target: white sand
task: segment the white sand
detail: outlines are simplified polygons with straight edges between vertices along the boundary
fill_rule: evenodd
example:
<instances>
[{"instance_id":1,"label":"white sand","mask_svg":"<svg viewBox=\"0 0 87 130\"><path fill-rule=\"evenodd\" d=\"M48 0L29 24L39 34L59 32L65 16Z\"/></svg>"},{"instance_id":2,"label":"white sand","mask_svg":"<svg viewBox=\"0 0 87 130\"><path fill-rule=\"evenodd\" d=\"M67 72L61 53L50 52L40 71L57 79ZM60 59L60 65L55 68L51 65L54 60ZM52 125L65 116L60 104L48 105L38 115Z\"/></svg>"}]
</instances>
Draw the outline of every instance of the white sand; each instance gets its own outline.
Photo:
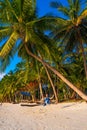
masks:
<instances>
[{"instance_id":1,"label":"white sand","mask_svg":"<svg viewBox=\"0 0 87 130\"><path fill-rule=\"evenodd\" d=\"M79 103L74 102L76 103L60 103L56 105L55 103L53 106L53 104L46 106L38 106L32 107L26 106L22 106L19 104L12 104L6 103L2 104L2 107L0 104L0 130L87 130L87 103L83 102L77 102Z\"/></svg>"}]
</instances>

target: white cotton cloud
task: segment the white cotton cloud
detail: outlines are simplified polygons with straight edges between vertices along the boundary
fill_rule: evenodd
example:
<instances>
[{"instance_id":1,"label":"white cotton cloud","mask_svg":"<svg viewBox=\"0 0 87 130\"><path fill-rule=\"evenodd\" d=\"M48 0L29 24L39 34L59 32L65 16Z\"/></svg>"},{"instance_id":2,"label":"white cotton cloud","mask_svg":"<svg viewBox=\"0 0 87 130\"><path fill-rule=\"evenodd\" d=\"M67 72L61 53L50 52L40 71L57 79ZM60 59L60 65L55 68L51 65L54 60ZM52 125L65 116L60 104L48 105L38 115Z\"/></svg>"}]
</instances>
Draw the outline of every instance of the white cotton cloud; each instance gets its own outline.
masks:
<instances>
[{"instance_id":1,"label":"white cotton cloud","mask_svg":"<svg viewBox=\"0 0 87 130\"><path fill-rule=\"evenodd\" d=\"M0 81L5 75L5 73L0 73Z\"/></svg>"}]
</instances>

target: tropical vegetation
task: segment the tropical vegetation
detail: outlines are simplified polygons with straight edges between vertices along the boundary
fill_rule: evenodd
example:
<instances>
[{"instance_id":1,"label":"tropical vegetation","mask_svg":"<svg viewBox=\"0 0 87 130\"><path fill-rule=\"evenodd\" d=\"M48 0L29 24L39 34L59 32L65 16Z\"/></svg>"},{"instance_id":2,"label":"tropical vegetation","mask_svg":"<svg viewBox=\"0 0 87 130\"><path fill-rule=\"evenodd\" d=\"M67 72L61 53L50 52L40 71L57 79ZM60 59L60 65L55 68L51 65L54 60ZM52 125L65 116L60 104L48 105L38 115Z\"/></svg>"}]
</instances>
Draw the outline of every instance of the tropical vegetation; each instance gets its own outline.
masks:
<instances>
[{"instance_id":1,"label":"tropical vegetation","mask_svg":"<svg viewBox=\"0 0 87 130\"><path fill-rule=\"evenodd\" d=\"M34 98L36 93L38 99L44 98L44 93L48 92L51 96L53 93L57 103L59 100L65 100L75 98L79 96L87 101L87 96L82 92L86 92L87 80L87 61L86 57L87 53L87 46L86 42L87 36L86 34L87 30L87 11L86 7L82 12L80 6L81 5L80 0L68 0L68 6L66 7L60 2L52 2L50 6L55 7L64 14L66 15L66 18L63 18L51 16L45 16L39 19L37 15L36 4L36 0L4 0L0 2L0 40L5 40L0 46L0 68L2 72L10 62L12 57L17 53L19 57L21 57L23 62L17 65L16 70L13 72L5 76L0 82L0 98L6 101L14 101L15 95L19 95L20 91L29 91ZM46 91L42 89L43 84L46 84L48 86ZM46 35L45 31L49 31L49 35ZM82 64L84 60L84 65ZM82 69L85 68L85 72L84 69ZM86 5L85 1L84 2ZM85 77L86 74L86 79Z\"/></svg>"}]
</instances>

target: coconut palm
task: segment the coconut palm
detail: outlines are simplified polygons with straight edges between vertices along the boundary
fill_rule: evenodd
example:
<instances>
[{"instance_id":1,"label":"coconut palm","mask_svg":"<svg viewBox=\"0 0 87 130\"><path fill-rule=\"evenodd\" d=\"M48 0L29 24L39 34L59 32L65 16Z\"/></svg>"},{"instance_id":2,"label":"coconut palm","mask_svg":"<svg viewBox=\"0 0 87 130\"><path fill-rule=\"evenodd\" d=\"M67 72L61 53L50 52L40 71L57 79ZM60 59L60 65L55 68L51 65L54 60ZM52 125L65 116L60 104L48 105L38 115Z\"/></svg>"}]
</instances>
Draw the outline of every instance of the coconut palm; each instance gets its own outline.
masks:
<instances>
[{"instance_id":1,"label":"coconut palm","mask_svg":"<svg viewBox=\"0 0 87 130\"><path fill-rule=\"evenodd\" d=\"M36 9L35 5L35 1L31 0L33 1L26 1L28 0L22 1L21 0L17 1L18 0L13 1L5 0L6 4L3 2L1 2L1 6L2 6L1 10L3 13L1 14L3 14L1 18L2 20L2 22L7 22L5 23L4 23L6 27L5 30L2 26L1 29L2 29L1 32L2 37L10 34L12 36L10 36L8 41L7 42L3 48L2 46L2 50L0 54L1 56L1 57L5 57L5 59L3 62L3 58L2 58L2 62L6 65L7 63L6 58L8 61L9 56L5 54L7 53L6 52L9 53L9 51L11 56L15 47L14 45L17 39L20 38L24 41L22 42L27 42L29 38L30 44L30 48L34 51L35 46L37 47L36 45L33 45L38 43L38 49L39 47L41 48L42 46L42 49L40 49L45 51L43 52L49 51L47 46L44 44L43 43L41 39L35 32L35 28L34 27L35 25L34 24L39 20L36 17L35 13ZM12 23L14 20L14 26ZM9 48L7 49L5 51L5 48ZM18 5L19 3L19 7L17 7ZM26 20L26 16L27 14L27 18ZM1 66L4 67L4 66L5 65ZM10 33L7 32L9 31ZM4 7L4 11L3 9ZM4 34L3 32L4 30ZM11 50L12 48L12 52ZM46 40L45 41L46 43ZM43 47L42 45L43 44ZM9 47L6 47L7 46ZM8 52L7 51L8 49Z\"/></svg>"},{"instance_id":2,"label":"coconut palm","mask_svg":"<svg viewBox=\"0 0 87 130\"><path fill-rule=\"evenodd\" d=\"M59 41L60 40L62 45L66 46L65 47L65 51L71 52L72 51L78 51L79 49L79 53L82 53L84 64L85 74L87 79L87 60L85 50L84 52L85 43L87 43L87 15L86 0L80 1L82 0L67 0L68 6L64 6L59 0L57 2L53 2L52 1L51 6L55 8L63 14L64 15L60 15L65 17L56 18L57 23L56 21L55 25L56 29L55 30L53 33L54 40L55 39ZM61 27L60 25L58 21L59 21L60 18L61 22ZM84 8L81 7L84 6Z\"/></svg>"},{"instance_id":3,"label":"coconut palm","mask_svg":"<svg viewBox=\"0 0 87 130\"><path fill-rule=\"evenodd\" d=\"M50 43L45 41L49 41L47 37L46 38L42 40L41 37L42 35L39 36L37 26L35 26L39 21L39 24L44 23L43 21L44 21L44 18L40 19L37 19L35 14L36 8L35 3L36 5L35 0L14 0L8 1L10 0L5 0L0 2L0 37L1 39L7 37L7 41L2 45L1 46L0 51L1 49L0 54L1 62L7 65L7 61L9 60L9 56L15 55L14 54L17 50L17 44L15 44L18 39L20 38L21 39L20 46L21 49L21 45L23 49L23 46L28 54L43 64L47 67L52 71L61 79L69 86L80 95L83 99L87 100L87 96L85 95L79 90L70 82L55 69L52 67L47 63L45 58L43 59L38 56L40 55L36 55L32 52L34 52L34 46L35 46L39 49L40 47L40 50L44 50L45 53L50 51L49 50L49 46L52 51L51 47L51 43L48 47L48 43ZM45 29L46 25L49 25L50 21L52 21L52 19L48 18L49 19L45 19L47 22L47 24L42 25ZM62 20L58 19L60 20L58 21L64 21ZM19 48L19 52L20 50ZM22 53L24 53L23 51ZM43 31L43 28L42 29ZM21 44L22 43L24 44Z\"/></svg>"},{"instance_id":4,"label":"coconut palm","mask_svg":"<svg viewBox=\"0 0 87 130\"><path fill-rule=\"evenodd\" d=\"M3 78L1 83L3 84L0 84L4 87L1 88L2 92L2 96L3 94L2 100L6 100L11 102L13 99L15 92L17 89L17 83L16 85L17 81L17 77L16 74L15 74L12 72L11 72L7 75L3 77L5 78Z\"/></svg>"}]
</instances>

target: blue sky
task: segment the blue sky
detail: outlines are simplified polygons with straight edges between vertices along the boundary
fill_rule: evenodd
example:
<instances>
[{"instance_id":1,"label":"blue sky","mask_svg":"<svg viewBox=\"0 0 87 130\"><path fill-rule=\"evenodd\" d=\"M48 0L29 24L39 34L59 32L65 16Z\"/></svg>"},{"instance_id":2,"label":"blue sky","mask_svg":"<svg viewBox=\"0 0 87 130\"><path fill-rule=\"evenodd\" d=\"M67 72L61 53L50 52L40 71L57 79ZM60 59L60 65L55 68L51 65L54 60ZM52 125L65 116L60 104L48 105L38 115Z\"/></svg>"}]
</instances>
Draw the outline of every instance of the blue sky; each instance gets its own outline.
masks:
<instances>
[{"instance_id":1,"label":"blue sky","mask_svg":"<svg viewBox=\"0 0 87 130\"><path fill-rule=\"evenodd\" d=\"M49 12L56 14L54 15L58 15L58 16L62 14L58 13L57 9L52 8L50 5L51 2L56 2L58 0L37 0L37 5L39 9L39 16L42 16L46 14L47 13L51 13ZM67 0L60 0L60 1L63 5L67 5Z\"/></svg>"},{"instance_id":2,"label":"blue sky","mask_svg":"<svg viewBox=\"0 0 87 130\"><path fill-rule=\"evenodd\" d=\"M51 12L56 14L57 12L57 10L51 7L50 8L50 3L52 0L41 0L37 0L37 5L39 13L39 15L40 17L45 15L46 14ZM53 0L53 1L57 1L55 0Z\"/></svg>"},{"instance_id":3,"label":"blue sky","mask_svg":"<svg viewBox=\"0 0 87 130\"><path fill-rule=\"evenodd\" d=\"M37 0L37 4L39 15L39 17L41 17L48 13L52 13L56 15L61 15L59 14L58 13L57 9L55 9L51 7L50 6L50 2L53 1L57 1L55 0ZM0 80L4 75L4 74L8 73L10 70L14 70L16 66L17 63L21 61L21 59L17 57L17 55L15 55L15 57L11 60L11 64L6 68L5 72L0 74ZM66 4L66 0L59 0L64 4Z\"/></svg>"}]
</instances>

